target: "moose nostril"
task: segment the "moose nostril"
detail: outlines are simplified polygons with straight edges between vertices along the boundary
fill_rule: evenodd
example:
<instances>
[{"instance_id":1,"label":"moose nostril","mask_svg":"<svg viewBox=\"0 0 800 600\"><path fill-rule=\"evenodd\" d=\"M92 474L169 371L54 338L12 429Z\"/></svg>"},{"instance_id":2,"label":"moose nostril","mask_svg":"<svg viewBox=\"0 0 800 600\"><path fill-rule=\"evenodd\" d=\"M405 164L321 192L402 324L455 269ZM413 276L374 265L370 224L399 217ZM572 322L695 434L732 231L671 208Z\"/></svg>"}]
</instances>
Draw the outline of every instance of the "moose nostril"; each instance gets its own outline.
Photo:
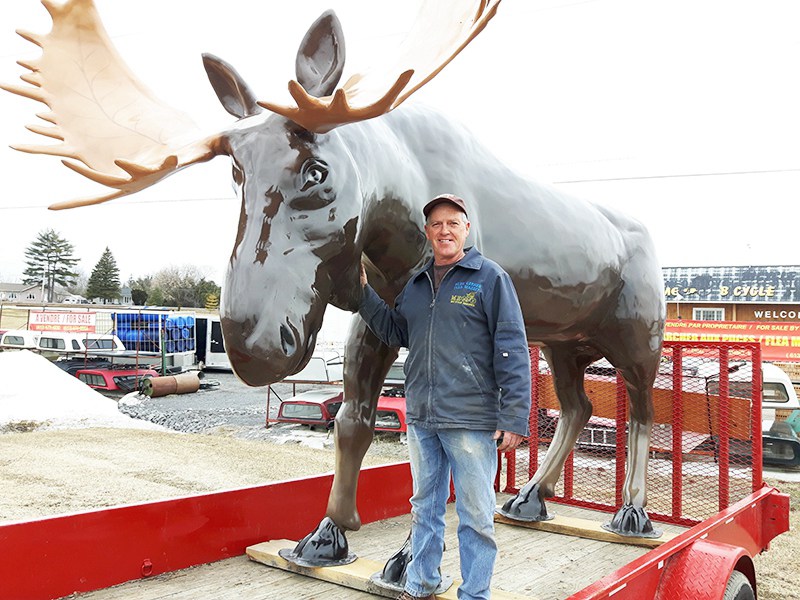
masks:
<instances>
[{"instance_id":1,"label":"moose nostril","mask_svg":"<svg viewBox=\"0 0 800 600\"><path fill-rule=\"evenodd\" d=\"M281 345L285 355L288 356L292 356L296 350L296 344L295 337L291 329L287 325L283 324L280 327L281 341Z\"/></svg>"}]
</instances>

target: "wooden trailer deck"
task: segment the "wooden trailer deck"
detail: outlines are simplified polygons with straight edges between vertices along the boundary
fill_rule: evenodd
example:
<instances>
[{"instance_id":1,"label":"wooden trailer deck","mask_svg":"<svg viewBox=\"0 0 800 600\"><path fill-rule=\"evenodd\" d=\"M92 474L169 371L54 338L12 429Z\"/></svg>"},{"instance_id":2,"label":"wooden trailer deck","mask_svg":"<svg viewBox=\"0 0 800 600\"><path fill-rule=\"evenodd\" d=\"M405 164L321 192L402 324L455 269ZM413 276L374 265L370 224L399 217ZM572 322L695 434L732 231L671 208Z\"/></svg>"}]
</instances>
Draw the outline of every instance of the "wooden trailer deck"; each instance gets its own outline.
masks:
<instances>
[{"instance_id":1,"label":"wooden trailer deck","mask_svg":"<svg viewBox=\"0 0 800 600\"><path fill-rule=\"evenodd\" d=\"M594 540L497 523L496 534L499 549L492 588L540 600L563 599L647 552L648 548ZM257 563L243 555L208 564L130 582L102 590L69 596L74 599L87 600L137 599L142 600L194 600L198 598L213 598L217 600L290 598L294 600L333 598L344 600L366 600L374 595ZM360 531L348 534L349 547L361 557L383 562L404 543L410 526L410 514L365 524ZM443 561L443 572L460 580L455 505L449 504L447 512L446 550ZM550 511L560 516L593 520L599 523L608 520L609 514L569 506L550 503ZM668 534L684 531L681 527L658 524ZM504 502L509 496L498 493L498 503Z\"/></svg>"}]
</instances>

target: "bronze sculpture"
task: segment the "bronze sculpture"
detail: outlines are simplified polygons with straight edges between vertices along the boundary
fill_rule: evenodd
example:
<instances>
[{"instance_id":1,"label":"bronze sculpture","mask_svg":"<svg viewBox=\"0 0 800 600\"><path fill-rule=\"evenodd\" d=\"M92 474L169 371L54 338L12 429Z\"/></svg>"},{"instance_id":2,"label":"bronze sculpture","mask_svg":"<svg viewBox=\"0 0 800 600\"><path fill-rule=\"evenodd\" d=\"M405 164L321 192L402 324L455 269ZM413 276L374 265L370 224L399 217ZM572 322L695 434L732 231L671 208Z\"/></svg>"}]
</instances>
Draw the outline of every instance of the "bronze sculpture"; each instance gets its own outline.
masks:
<instances>
[{"instance_id":1,"label":"bronze sculpture","mask_svg":"<svg viewBox=\"0 0 800 600\"><path fill-rule=\"evenodd\" d=\"M62 203L53 208L67 208L101 202L139 191L183 167L224 154L231 156L234 180L243 207L227 274L221 309L226 346L237 374L250 385L266 385L300 370L310 358L327 303L352 312L359 302L358 264L366 262L373 287L390 303L407 279L430 255L422 230L421 204L438 193L451 192L476 200L470 240L511 274L520 296L530 343L542 346L553 373L562 412L554 441L536 475L501 511L519 520L547 519L544 498L551 495L567 456L592 410L582 386L585 366L604 356L622 372L630 398L628 467L622 505L607 527L626 535L654 535L646 511L646 477L652 408L651 390L660 357L664 312L661 276L650 237L640 224L612 210L570 197L514 174L477 143L466 130L427 108L412 106L392 110L432 77L489 22L500 1L454 1L439 13L453 17L447 29L423 12L411 39L425 42L376 77L355 76L336 89L344 68L344 39L336 16L327 11L312 25L297 52L297 81L289 84L296 108L261 102L231 66L212 55L203 55L207 74L224 108L238 119L228 130L200 140L188 118L156 100L126 68L106 36L91 0L70 0L63 5L43 0L55 23L49 35L20 34L43 48L42 59L20 64L32 71L21 78L32 86L2 86L9 91L46 103L52 111L41 116L55 127L30 127L34 132L63 141L55 147L18 147L24 151L68 157L67 167L116 190L98 198ZM360 528L355 494L361 462L372 439L376 401L384 377L398 350L382 346L359 319L349 333L345 355L345 403L335 419L336 469L324 522L298 546L296 558L317 564L345 560L348 554L343 532ZM92 62L80 62L88 43L92 45ZM73 57L74 74L64 65L64 55ZM438 46L443 37L452 43L444 49Z\"/></svg>"}]
</instances>

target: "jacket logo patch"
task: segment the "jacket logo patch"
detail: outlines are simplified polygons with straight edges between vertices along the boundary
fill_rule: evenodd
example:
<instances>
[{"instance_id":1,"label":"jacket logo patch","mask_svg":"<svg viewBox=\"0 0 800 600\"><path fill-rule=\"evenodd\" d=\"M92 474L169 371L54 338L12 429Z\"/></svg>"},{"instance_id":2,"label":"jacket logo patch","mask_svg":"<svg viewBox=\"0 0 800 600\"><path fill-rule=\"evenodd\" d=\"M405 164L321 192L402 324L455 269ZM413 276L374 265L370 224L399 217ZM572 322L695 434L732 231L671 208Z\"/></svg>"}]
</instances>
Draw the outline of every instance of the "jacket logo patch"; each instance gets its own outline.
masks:
<instances>
[{"instance_id":1,"label":"jacket logo patch","mask_svg":"<svg viewBox=\"0 0 800 600\"><path fill-rule=\"evenodd\" d=\"M459 295L455 294L451 296L450 303L453 304L457 304L470 307L474 307L476 304L476 291L472 291Z\"/></svg>"}]
</instances>

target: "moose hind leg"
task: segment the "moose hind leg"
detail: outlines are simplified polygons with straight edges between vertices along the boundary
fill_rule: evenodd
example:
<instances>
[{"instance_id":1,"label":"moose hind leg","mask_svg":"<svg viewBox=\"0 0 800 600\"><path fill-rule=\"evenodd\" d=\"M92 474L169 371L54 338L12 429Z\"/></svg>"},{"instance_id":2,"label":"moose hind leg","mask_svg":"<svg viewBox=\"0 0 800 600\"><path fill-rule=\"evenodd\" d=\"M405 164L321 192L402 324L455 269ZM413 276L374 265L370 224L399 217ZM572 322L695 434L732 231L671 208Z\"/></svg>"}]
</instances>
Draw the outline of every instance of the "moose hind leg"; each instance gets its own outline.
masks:
<instances>
[{"instance_id":1,"label":"moose hind leg","mask_svg":"<svg viewBox=\"0 0 800 600\"><path fill-rule=\"evenodd\" d=\"M609 522L603 524L604 529L622 535L636 537L660 537L661 531L654 529L645 508L647 504L647 479L650 439L654 413L652 395L652 384L654 376L641 376L641 370L620 369L622 376L625 381L629 397L629 413L627 464L626 474L622 489L622 505Z\"/></svg>"},{"instance_id":2,"label":"moose hind leg","mask_svg":"<svg viewBox=\"0 0 800 600\"><path fill-rule=\"evenodd\" d=\"M553 518L547 513L545 498L554 496L555 488L567 458L574 447L579 435L591 416L592 407L583 387L585 368L600 355L587 352L585 347L580 351L574 348L557 347L543 349L552 370L555 388L561 411L553 439L541 464L532 478L515 496L506 502L498 512L506 517L521 521L541 521Z\"/></svg>"}]
</instances>

